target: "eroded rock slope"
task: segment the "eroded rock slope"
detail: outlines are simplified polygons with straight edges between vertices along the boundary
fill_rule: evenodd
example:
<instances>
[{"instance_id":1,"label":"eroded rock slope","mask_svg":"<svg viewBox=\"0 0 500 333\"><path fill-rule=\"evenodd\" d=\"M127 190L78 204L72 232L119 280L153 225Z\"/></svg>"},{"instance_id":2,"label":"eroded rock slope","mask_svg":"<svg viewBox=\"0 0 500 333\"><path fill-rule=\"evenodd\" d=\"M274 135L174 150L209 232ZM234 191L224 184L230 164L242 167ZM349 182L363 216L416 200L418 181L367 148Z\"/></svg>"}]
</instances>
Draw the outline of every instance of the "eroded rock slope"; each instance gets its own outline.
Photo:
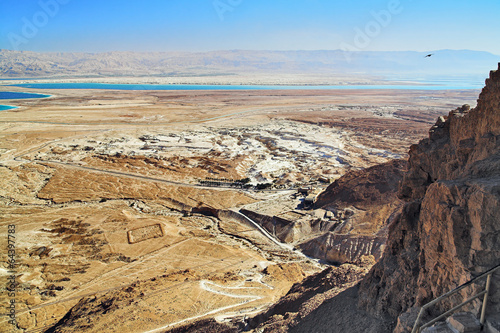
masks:
<instances>
[{"instance_id":1,"label":"eroded rock slope","mask_svg":"<svg viewBox=\"0 0 500 333\"><path fill-rule=\"evenodd\" d=\"M498 71L492 71L479 97L477 107L471 110L467 105L450 112L447 117L440 117L435 126L431 127L429 138L410 148L409 169L400 187L400 196L407 202L401 215L391 227L386 251L382 259L362 282L359 293L359 306L376 315L399 320L395 331L407 331L415 318L416 308L495 266L500 264L500 64ZM430 313L437 313L468 298L477 287L468 288L458 296L442 302L432 309ZM497 276L493 282L488 311L491 315L500 312L500 284ZM472 304L471 309L477 312L480 302Z\"/></svg>"}]
</instances>

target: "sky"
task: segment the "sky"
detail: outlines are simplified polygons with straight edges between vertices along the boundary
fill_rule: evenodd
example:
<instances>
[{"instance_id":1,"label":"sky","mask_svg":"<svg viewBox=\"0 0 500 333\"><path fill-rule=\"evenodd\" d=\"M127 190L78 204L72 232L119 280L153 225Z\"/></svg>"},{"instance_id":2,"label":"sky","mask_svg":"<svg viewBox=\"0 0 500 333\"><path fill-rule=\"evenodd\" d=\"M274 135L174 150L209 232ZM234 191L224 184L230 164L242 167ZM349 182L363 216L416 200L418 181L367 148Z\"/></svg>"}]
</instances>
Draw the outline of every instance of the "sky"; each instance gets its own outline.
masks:
<instances>
[{"instance_id":1,"label":"sky","mask_svg":"<svg viewBox=\"0 0 500 333\"><path fill-rule=\"evenodd\" d=\"M444 49L466 49L490 52L500 56L500 0L252 0L0 0L0 49L46 52L168 51L257 50L333 50L337 49L367 51L430 51Z\"/></svg>"}]
</instances>

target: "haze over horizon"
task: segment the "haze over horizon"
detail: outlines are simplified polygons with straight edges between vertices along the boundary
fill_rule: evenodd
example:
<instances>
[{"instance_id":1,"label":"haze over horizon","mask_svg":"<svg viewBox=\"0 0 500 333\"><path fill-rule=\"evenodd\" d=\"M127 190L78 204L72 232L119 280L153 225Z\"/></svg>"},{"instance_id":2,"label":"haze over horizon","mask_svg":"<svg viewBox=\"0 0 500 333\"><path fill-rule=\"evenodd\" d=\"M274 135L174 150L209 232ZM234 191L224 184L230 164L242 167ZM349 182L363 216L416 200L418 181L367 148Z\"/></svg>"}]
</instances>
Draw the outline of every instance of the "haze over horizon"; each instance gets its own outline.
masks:
<instances>
[{"instance_id":1,"label":"haze over horizon","mask_svg":"<svg viewBox=\"0 0 500 333\"><path fill-rule=\"evenodd\" d=\"M168 1L152 0L145 3L140 1L54 0L31 0L25 1L5 0L0 3L0 49L43 52L86 52L135 51L147 52L176 51L199 52L217 50L329 50L340 49L350 51L427 51L447 49L484 51L500 55L500 46L497 33L500 29L500 2L492 0L478 2L466 1L442 1L382 0L338 1L316 0L310 1L218 0Z\"/></svg>"}]
</instances>

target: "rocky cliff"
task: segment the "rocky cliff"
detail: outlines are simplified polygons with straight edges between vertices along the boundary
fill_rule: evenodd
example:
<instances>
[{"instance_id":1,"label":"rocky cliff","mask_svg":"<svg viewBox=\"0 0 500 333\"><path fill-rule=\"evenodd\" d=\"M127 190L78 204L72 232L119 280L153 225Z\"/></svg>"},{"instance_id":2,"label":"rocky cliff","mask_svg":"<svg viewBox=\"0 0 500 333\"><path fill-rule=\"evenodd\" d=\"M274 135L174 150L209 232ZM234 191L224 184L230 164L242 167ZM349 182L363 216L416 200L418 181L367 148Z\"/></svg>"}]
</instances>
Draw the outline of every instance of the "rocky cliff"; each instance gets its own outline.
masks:
<instances>
[{"instance_id":1,"label":"rocky cliff","mask_svg":"<svg viewBox=\"0 0 500 333\"><path fill-rule=\"evenodd\" d=\"M371 167L363 170L351 171L347 173L327 187L328 188L318 196L315 206L326 209L335 210L348 208L353 206L361 210L365 210L371 207L384 205L397 200L397 191L395 191L407 168L407 164L405 160L394 160L389 162Z\"/></svg>"},{"instance_id":2,"label":"rocky cliff","mask_svg":"<svg viewBox=\"0 0 500 333\"><path fill-rule=\"evenodd\" d=\"M319 195L314 207L332 211L336 218L334 228L302 243L299 246L303 253L313 257L336 263L352 262L365 255L373 255L378 262L384 250L387 236L387 226L398 214L403 202L397 198L398 184L402 178L407 166L406 160L395 160L390 162L378 165L362 170L351 171L334 182L323 192Z\"/></svg>"},{"instance_id":3,"label":"rocky cliff","mask_svg":"<svg viewBox=\"0 0 500 333\"><path fill-rule=\"evenodd\" d=\"M401 184L399 195L406 203L401 214L391 226L386 250L382 259L362 281L359 292L359 307L379 317L398 319L397 332L407 331L414 321L416 309L427 302L477 276L500 263L500 63L499 70L491 72L479 97L477 107L472 109L467 105L450 112L448 116L439 118L435 126L430 129L429 138L410 148L409 169ZM442 302L430 310L431 314L457 304L470 296L476 287L466 288L459 296ZM500 313L500 280L497 276L493 281L493 294L490 298L489 314ZM471 304L470 310L477 311L480 302Z\"/></svg>"}]
</instances>

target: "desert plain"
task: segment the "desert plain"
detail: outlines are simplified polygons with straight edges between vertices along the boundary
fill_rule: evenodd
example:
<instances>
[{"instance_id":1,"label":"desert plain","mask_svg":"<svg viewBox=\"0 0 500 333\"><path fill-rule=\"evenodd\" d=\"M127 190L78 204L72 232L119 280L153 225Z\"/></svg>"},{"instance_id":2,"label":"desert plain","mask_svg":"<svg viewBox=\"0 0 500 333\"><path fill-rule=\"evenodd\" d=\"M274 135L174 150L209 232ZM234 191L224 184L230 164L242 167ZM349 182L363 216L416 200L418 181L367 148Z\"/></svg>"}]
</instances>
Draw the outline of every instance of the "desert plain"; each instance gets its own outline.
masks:
<instances>
[{"instance_id":1,"label":"desert plain","mask_svg":"<svg viewBox=\"0 0 500 333\"><path fill-rule=\"evenodd\" d=\"M357 170L395 159L406 159L409 147L424 137L437 118L465 103L475 106L478 90L252 90L126 91L122 90L40 89L0 86L0 91L16 91L49 94L50 98L1 101L19 108L0 112L0 254L6 258L9 226L15 225L16 326L9 325L7 316L0 317L0 330L16 332L44 332L63 318L77 304L89 313L77 323L80 331L105 332L162 332L179 325L211 316L221 321L237 316L246 318L264 310L286 293L292 285L333 263L305 256L297 250L297 245L315 235L297 233L285 242L253 224L238 211L244 209L267 215L293 214L302 219L321 219L327 221L330 217L314 209L306 209L300 189L307 188L318 194L331 182L352 170ZM6 289L10 272L5 262L0 267L0 287ZM9 295L3 291L0 295L1 313L8 313Z\"/></svg>"}]
</instances>

